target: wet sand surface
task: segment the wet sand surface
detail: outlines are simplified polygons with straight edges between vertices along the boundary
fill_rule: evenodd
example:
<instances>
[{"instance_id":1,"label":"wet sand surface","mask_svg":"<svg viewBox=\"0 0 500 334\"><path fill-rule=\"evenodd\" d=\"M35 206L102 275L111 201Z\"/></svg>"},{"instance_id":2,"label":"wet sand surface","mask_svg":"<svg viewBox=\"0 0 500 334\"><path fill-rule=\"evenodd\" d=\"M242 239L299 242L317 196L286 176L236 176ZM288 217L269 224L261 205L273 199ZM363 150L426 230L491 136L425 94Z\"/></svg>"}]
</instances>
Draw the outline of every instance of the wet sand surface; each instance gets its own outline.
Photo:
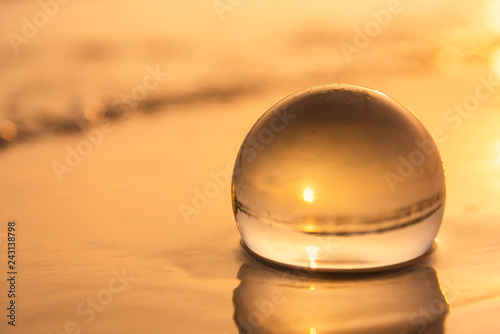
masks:
<instances>
[{"instance_id":1,"label":"wet sand surface","mask_svg":"<svg viewBox=\"0 0 500 334\"><path fill-rule=\"evenodd\" d=\"M272 5L246 0L219 18L212 2L115 2L76 1L60 6L59 12L15 53L7 37L0 44L0 111L2 142L0 153L0 188L2 193L0 242L2 277L7 277L7 222L16 221L16 327L7 324L8 286L3 278L1 286L2 333L131 333L239 333L277 333L499 333L500 326L496 318L500 309L500 195L499 32L484 15L491 2L470 5L447 2L401 3L403 9L360 51L347 60L339 46L342 42L354 45L355 27L363 28L373 17L370 12L388 8L387 1L350 5L290 2ZM266 266L247 254L241 246L231 207L229 173L241 142L258 117L280 99L302 88L336 82L345 82L376 88L406 105L431 131L440 134L437 139L447 173L447 200L445 217L433 252L411 267L387 273L355 275L320 275ZM1 35L20 34L23 16L30 18L41 9L37 2L25 1L2 3ZM155 85L155 72L158 85L146 91L145 96L128 104L121 96L139 92L136 86ZM217 183L216 191L207 195L204 190L209 183ZM461 104L467 113L447 112ZM189 205L190 215L181 211Z\"/></svg>"}]
</instances>

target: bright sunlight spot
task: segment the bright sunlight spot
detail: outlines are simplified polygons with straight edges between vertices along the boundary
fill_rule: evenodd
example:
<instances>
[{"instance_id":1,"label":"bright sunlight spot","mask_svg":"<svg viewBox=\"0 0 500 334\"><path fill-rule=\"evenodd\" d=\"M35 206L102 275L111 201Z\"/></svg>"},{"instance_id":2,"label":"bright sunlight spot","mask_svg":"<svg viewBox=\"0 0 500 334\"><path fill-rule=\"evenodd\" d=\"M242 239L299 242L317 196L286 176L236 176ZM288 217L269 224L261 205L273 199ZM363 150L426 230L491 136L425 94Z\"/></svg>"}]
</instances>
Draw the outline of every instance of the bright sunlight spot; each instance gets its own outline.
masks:
<instances>
[{"instance_id":1,"label":"bright sunlight spot","mask_svg":"<svg viewBox=\"0 0 500 334\"><path fill-rule=\"evenodd\" d=\"M312 268L317 268L315 260L316 260L316 256L317 248L313 246L308 246L306 248L310 262L309 267Z\"/></svg>"},{"instance_id":2,"label":"bright sunlight spot","mask_svg":"<svg viewBox=\"0 0 500 334\"><path fill-rule=\"evenodd\" d=\"M305 188L303 193L303 197L306 202L312 203L314 200L314 195L313 190L309 188Z\"/></svg>"}]
</instances>

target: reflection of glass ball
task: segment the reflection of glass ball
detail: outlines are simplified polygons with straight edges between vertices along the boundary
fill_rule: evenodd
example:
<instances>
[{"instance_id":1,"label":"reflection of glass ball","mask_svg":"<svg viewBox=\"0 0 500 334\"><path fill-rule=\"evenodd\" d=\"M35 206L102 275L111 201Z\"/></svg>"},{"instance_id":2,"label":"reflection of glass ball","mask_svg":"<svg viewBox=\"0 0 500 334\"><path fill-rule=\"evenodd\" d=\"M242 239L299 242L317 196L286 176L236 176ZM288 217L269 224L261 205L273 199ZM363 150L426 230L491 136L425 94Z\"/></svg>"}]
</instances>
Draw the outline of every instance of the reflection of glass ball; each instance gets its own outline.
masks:
<instances>
[{"instance_id":1,"label":"reflection of glass ball","mask_svg":"<svg viewBox=\"0 0 500 334\"><path fill-rule=\"evenodd\" d=\"M405 262L420 256L430 248L441 224L445 201L445 180L442 162L435 143L421 122L403 106L380 92L351 85L327 85L300 91L282 100L265 113L252 128L243 143L238 154L233 175L233 207L238 227L245 245L256 254L274 262L303 267L344 270L378 268Z\"/></svg>"},{"instance_id":2,"label":"reflection of glass ball","mask_svg":"<svg viewBox=\"0 0 500 334\"><path fill-rule=\"evenodd\" d=\"M446 299L441 290L436 272L433 268L425 266L415 266L412 270L390 271L385 274L352 276L326 275L319 275L295 268L287 270L277 270L262 265L256 261L246 261L240 268L237 276L240 283L233 293L234 314L233 318L239 333L265 334L274 333L301 334L311 333L324 334L407 334L412 333L441 334L445 333L444 326L449 309Z\"/></svg>"}]
</instances>

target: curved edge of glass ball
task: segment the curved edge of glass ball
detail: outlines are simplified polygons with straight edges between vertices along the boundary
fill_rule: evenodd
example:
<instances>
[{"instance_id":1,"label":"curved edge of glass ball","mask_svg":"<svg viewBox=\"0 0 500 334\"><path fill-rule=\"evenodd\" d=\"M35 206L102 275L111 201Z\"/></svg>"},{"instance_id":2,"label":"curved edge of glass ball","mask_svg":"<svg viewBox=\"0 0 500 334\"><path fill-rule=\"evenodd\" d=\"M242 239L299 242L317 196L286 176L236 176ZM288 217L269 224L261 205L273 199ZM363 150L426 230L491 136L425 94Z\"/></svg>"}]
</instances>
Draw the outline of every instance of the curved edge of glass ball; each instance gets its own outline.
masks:
<instances>
[{"instance_id":1,"label":"curved edge of glass ball","mask_svg":"<svg viewBox=\"0 0 500 334\"><path fill-rule=\"evenodd\" d=\"M413 262L431 249L441 224L444 213L446 190L444 167L436 144L423 124L404 106L382 93L365 87L342 84L333 84L314 87L297 92L279 101L260 117L244 139L237 156L232 179L232 201L235 218L245 248L258 257L277 264L323 271L369 271L386 269Z\"/></svg>"}]
</instances>

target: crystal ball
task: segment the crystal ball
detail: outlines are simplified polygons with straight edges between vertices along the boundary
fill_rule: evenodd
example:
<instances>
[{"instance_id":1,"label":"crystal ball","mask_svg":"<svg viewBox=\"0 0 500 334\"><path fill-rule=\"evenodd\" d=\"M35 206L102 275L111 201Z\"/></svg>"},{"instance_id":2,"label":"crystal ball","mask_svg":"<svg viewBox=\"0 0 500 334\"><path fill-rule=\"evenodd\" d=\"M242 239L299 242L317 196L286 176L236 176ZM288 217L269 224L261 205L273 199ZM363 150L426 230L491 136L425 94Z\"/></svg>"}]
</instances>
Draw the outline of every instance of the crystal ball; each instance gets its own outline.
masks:
<instances>
[{"instance_id":1,"label":"crystal ball","mask_svg":"<svg viewBox=\"0 0 500 334\"><path fill-rule=\"evenodd\" d=\"M380 269L406 263L426 253L431 247L440 227L444 212L446 191L444 167L437 146L423 124L406 107L379 91L352 85L336 84L315 87L292 94L271 107L256 123L247 135L236 158L232 180L232 200L235 219L245 247L257 256L276 263L319 270L347 271Z\"/></svg>"}]
</instances>

